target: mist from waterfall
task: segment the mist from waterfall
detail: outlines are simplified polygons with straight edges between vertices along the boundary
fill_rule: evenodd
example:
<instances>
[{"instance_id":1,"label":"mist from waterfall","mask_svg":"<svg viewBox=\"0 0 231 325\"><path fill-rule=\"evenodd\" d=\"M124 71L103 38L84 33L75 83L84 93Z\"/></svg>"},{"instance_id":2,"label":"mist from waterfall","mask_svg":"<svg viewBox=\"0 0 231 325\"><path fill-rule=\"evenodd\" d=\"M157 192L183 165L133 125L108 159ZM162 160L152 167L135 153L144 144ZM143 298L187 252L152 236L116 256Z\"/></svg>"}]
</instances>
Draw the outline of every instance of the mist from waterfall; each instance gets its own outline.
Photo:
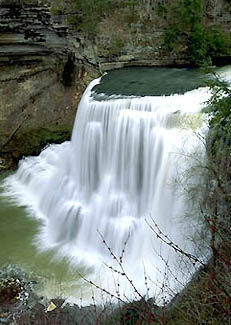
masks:
<instances>
[{"instance_id":1,"label":"mist from waterfall","mask_svg":"<svg viewBox=\"0 0 231 325\"><path fill-rule=\"evenodd\" d=\"M155 96L116 98L116 96L99 101L95 99L92 88L101 81L97 79L88 86L79 105L71 140L60 145L50 145L37 157L27 157L21 161L17 172L5 180L5 193L20 205L26 206L30 216L39 219L41 224L35 243L40 251L55 249L57 258L69 258L70 267L84 269L87 278L116 296L134 298L135 294L129 281L122 275L111 268L122 271L110 252L119 258L123 256L123 267L127 275L133 282L141 295L147 295L147 286L150 297L154 295L160 299L180 289L174 278L184 283L191 276L183 269L179 270L177 253L170 247L162 242L151 230L149 224L156 225L173 241L188 252L193 252L193 246L188 239L194 232L197 216L194 210L197 206L197 201L189 199L183 189L201 182L200 176L185 177L197 159L203 160L205 150L203 142L198 135L205 133L206 125L201 109L210 95L207 87L169 96ZM91 302L91 290L85 288L81 294L86 303ZM106 299L96 290L97 299ZM189 210L194 217L186 218ZM174 274L167 273L171 269Z\"/></svg>"}]
</instances>

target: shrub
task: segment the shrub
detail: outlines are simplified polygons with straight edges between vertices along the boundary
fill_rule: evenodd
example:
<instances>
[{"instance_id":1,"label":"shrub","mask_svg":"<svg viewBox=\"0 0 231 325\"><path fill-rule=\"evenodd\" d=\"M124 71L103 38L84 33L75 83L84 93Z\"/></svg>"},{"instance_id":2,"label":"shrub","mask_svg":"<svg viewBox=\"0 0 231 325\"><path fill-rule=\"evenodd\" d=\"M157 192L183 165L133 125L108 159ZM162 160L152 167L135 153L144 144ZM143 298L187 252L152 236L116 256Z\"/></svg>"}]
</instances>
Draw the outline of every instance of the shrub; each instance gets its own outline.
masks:
<instances>
[{"instance_id":1,"label":"shrub","mask_svg":"<svg viewBox=\"0 0 231 325\"><path fill-rule=\"evenodd\" d=\"M189 58L190 62L194 65L201 65L206 61L211 61L212 58L223 55L231 55L230 36L226 33L218 26L206 27L204 23L204 9L202 0L178 0L171 8L170 18L171 20L165 32L164 41L164 47L167 52L178 52L178 49L184 49Z\"/></svg>"}]
</instances>

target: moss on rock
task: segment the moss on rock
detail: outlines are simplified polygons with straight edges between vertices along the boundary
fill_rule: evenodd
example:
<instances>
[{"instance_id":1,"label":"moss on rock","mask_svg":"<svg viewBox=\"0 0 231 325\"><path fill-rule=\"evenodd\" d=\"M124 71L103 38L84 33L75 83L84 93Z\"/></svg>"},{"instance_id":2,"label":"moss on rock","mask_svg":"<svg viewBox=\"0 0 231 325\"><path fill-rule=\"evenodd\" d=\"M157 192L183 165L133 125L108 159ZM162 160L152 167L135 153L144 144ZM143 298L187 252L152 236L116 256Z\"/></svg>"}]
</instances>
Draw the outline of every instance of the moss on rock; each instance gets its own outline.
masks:
<instances>
[{"instance_id":1,"label":"moss on rock","mask_svg":"<svg viewBox=\"0 0 231 325\"><path fill-rule=\"evenodd\" d=\"M65 141L70 139L71 133L71 128L67 126L63 126L59 127L51 126L52 127L47 127L35 129L31 129L20 134L15 136L15 137L7 147L7 151L12 149L12 152L15 159L19 159L23 156L30 155L38 155L40 152L46 145L54 143L61 143ZM15 149L19 147L19 150Z\"/></svg>"}]
</instances>

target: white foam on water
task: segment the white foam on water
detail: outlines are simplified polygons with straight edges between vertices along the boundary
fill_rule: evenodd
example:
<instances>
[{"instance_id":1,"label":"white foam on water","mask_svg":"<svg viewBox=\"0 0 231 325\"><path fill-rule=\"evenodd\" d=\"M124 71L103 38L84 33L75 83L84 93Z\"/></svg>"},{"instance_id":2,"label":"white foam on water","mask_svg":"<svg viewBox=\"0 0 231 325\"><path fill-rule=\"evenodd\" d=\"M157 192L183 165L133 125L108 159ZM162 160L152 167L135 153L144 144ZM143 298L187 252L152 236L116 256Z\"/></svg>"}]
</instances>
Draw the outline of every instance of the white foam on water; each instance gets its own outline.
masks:
<instances>
[{"instance_id":1,"label":"white foam on water","mask_svg":"<svg viewBox=\"0 0 231 325\"><path fill-rule=\"evenodd\" d=\"M147 295L147 286L149 296L154 295L161 300L179 289L175 276L182 282L187 281L190 275L185 275L176 267L177 255L172 248L164 244L150 229L148 223L156 223L171 240L188 251L192 251L191 244L186 241L186 232L193 233L193 221L186 220L185 213L194 206L175 184L175 180L183 175L193 162L192 156L199 152L203 157L204 147L196 132L204 132L206 124L200 111L210 94L207 88L200 88L181 95L116 99L101 101L94 100L90 90L101 80L97 79L89 85L80 102L71 140L60 145L52 145L43 150L38 157L27 157L21 161L17 172L5 180L6 194L13 198L17 204L27 206L29 214L41 221L40 231L36 239L36 243L39 250L57 249L58 258L69 257L71 266L77 269L79 264L91 269L86 278L117 296L119 292L121 298L138 298L131 284L124 275L114 272L108 266L125 273L133 282L141 295ZM91 292L83 287L81 295L86 304L91 302ZM108 250L119 258L123 254L123 271ZM95 291L96 302L101 302L103 298L100 291ZM174 276L169 273L166 284L166 274L169 268L174 271ZM73 296L77 299L80 293L76 292ZM126 243L125 252L122 254Z\"/></svg>"}]
</instances>

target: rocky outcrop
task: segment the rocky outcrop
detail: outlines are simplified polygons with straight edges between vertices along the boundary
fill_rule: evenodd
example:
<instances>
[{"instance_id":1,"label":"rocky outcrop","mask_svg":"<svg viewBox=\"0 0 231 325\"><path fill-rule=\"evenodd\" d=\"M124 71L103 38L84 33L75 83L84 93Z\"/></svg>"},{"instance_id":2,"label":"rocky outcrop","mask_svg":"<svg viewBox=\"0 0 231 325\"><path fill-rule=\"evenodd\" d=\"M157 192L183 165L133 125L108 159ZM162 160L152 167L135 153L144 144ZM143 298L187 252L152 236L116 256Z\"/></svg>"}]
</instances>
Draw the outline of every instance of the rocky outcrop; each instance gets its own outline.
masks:
<instances>
[{"instance_id":1,"label":"rocky outcrop","mask_svg":"<svg viewBox=\"0 0 231 325\"><path fill-rule=\"evenodd\" d=\"M188 66L190 61L186 51L185 44L180 44L180 48L170 53L164 49L164 41L166 29L171 21L172 7L178 1L166 0L164 1L137 1L137 7L134 9L123 6L106 15L102 16L100 21L96 23L97 32L93 39L89 39L89 35L85 33L81 33L71 29L71 24L69 31L69 45L76 54L77 59L95 66L102 72L118 68L132 66ZM225 0L204 0L203 23L208 30L216 26L231 36L230 32L231 20L231 6L229 1ZM222 64L231 63L231 57L225 57L223 56L218 58L218 63ZM164 14L160 10L167 10Z\"/></svg>"},{"instance_id":2,"label":"rocky outcrop","mask_svg":"<svg viewBox=\"0 0 231 325\"><path fill-rule=\"evenodd\" d=\"M13 165L24 155L38 154L48 143L56 143L64 141L70 138L71 133L78 103L87 84L98 73L93 68L86 66L80 62L76 63L73 54L67 44L67 28L53 20L47 7L42 7L37 3L27 4L22 7L16 0L2 1L0 9L0 128L0 169Z\"/></svg>"},{"instance_id":3,"label":"rocky outcrop","mask_svg":"<svg viewBox=\"0 0 231 325\"><path fill-rule=\"evenodd\" d=\"M60 142L70 138L72 128L78 103L87 84L94 78L105 71L128 66L183 66L189 63L183 52L167 54L162 49L164 32L167 22L160 18L157 8L158 3L148 8L144 7L143 12L139 12L139 19L126 8L106 15L97 23L98 33L92 38L86 32L76 31L76 27L67 21L68 15L62 13L54 14L45 3L50 3L54 0L0 0L0 144L0 168L5 164L5 160L9 161L9 157L15 162L24 155L37 154L43 147L52 142ZM205 2L206 8L206 25L211 26L217 23L222 25L226 30L230 32L231 16L229 9L230 5L227 0L220 0L221 4L217 4L217 0L210 0ZM231 57L221 58L221 63L228 63ZM78 13L70 13L78 20ZM165 0L166 5L171 1ZM67 6L65 0L63 5Z\"/></svg>"},{"instance_id":4,"label":"rocky outcrop","mask_svg":"<svg viewBox=\"0 0 231 325\"><path fill-rule=\"evenodd\" d=\"M41 6L37 3L33 3L22 6L22 2L13 0L7 1L3 0L0 7L0 65L6 65L6 64L40 62L45 58L53 53L58 54L63 54L68 51L66 34L67 36L67 27L57 24L51 20L51 15L48 7Z\"/></svg>"},{"instance_id":5,"label":"rocky outcrop","mask_svg":"<svg viewBox=\"0 0 231 325\"><path fill-rule=\"evenodd\" d=\"M173 55L165 54L161 53L161 42L160 40L163 34L163 31L158 31L151 35L146 35L147 39L143 41L147 42L146 46L138 46L137 41L133 43L126 39L126 34L124 35L123 44L127 43L121 49L120 45L116 45L112 48L110 43L114 36L98 37L95 44L89 41L87 38L80 34L77 38L73 36L70 40L71 47L75 53L78 61L84 62L97 68L102 73L111 70L125 67L134 66L185 66L189 64L189 62L185 56ZM154 37L158 34L158 38ZM155 40L153 43L153 36ZM147 37L150 36L151 40Z\"/></svg>"},{"instance_id":6,"label":"rocky outcrop","mask_svg":"<svg viewBox=\"0 0 231 325\"><path fill-rule=\"evenodd\" d=\"M37 64L32 64L28 66L16 66L0 67L0 151L2 162L3 165L5 159L11 158L13 163L17 161L24 155L38 154L43 147L50 143L55 143L62 142L70 138L71 133L78 103L89 79L93 78L87 70L80 66L74 68L71 74L73 80L65 80L65 64L56 58L54 62L50 61Z\"/></svg>"}]
</instances>

